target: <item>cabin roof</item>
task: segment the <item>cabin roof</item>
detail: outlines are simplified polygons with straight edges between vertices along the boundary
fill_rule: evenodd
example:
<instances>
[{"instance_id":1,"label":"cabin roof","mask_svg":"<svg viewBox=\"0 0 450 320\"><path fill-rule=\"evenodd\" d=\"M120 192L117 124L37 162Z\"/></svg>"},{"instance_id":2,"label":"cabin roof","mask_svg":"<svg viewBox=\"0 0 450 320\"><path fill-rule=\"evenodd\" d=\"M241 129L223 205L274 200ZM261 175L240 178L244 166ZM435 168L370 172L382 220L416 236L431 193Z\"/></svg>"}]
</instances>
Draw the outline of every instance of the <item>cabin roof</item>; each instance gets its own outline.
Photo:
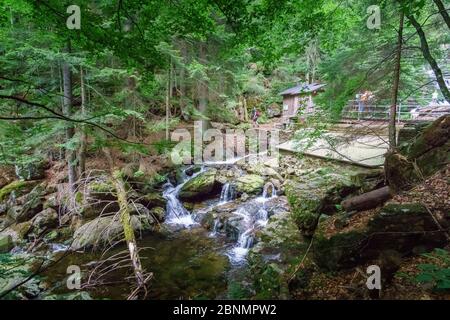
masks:
<instances>
[{"instance_id":1,"label":"cabin roof","mask_svg":"<svg viewBox=\"0 0 450 320\"><path fill-rule=\"evenodd\" d=\"M326 84L313 83L311 84L300 84L291 88L288 89L280 93L280 95L295 95L307 93L310 93L318 90L325 86Z\"/></svg>"}]
</instances>

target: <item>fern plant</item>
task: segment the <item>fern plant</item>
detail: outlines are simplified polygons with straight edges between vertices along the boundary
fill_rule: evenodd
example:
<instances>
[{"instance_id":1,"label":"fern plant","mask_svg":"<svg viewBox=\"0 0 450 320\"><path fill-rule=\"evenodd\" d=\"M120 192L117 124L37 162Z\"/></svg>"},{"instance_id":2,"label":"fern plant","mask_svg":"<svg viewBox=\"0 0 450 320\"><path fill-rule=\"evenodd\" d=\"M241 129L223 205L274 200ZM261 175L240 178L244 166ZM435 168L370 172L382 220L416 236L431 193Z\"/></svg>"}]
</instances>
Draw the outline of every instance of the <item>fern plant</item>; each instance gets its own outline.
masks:
<instances>
[{"instance_id":1,"label":"fern plant","mask_svg":"<svg viewBox=\"0 0 450 320\"><path fill-rule=\"evenodd\" d=\"M426 257L436 262L435 264L431 263L427 264L419 264L420 273L416 276L415 281L419 283L426 284L432 284L434 289L439 290L450 290L450 255L448 251L441 249L436 248L432 253L422 254Z\"/></svg>"}]
</instances>

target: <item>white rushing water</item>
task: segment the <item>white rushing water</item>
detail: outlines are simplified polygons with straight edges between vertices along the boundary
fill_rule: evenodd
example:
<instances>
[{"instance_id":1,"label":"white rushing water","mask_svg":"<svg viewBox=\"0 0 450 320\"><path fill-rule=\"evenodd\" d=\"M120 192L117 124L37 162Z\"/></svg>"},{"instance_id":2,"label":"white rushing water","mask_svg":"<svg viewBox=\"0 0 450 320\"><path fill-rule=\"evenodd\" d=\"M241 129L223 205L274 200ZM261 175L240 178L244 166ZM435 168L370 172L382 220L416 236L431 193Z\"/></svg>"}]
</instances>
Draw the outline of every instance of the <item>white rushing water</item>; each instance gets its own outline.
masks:
<instances>
[{"instance_id":1,"label":"white rushing water","mask_svg":"<svg viewBox=\"0 0 450 320\"><path fill-rule=\"evenodd\" d=\"M255 245L255 232L268 224L269 216L266 206L267 201L276 197L276 189L272 183L267 183L264 187L262 196L259 197L253 200L261 206L256 213L252 215L246 210L242 208L239 209L234 213L243 217L243 232L240 233L238 240L236 244L228 255L232 263L239 264L245 261L248 251Z\"/></svg>"},{"instance_id":2,"label":"white rushing water","mask_svg":"<svg viewBox=\"0 0 450 320\"><path fill-rule=\"evenodd\" d=\"M225 183L222 188L221 194L220 196L220 200L219 204L221 204L226 203L235 199L235 186L230 183Z\"/></svg>"},{"instance_id":3,"label":"white rushing water","mask_svg":"<svg viewBox=\"0 0 450 320\"><path fill-rule=\"evenodd\" d=\"M164 189L163 196L167 201L166 210L166 218L165 223L170 224L183 225L181 226L188 227L198 224L193 218L189 211L185 208L179 199L179 194L181 189L184 185L186 183L202 172L204 171L203 166L200 171L189 176L186 173L186 171L191 169L191 166L182 171L182 177L183 181L179 185L175 186L169 181L164 185Z\"/></svg>"},{"instance_id":4,"label":"white rushing water","mask_svg":"<svg viewBox=\"0 0 450 320\"><path fill-rule=\"evenodd\" d=\"M266 226L269 219L268 209L266 207L266 202L273 198L277 197L275 186L269 182L264 185L262 195L249 201L245 204L240 206L232 214L243 217L239 223L239 235L236 243L227 254L233 264L240 264L244 262L248 252L255 244L255 232ZM179 194L184 184L206 170L202 167L200 171L195 173L190 176L186 173L193 168L188 166L181 174L182 182L175 187L169 180L164 186L163 196L167 200L166 217L166 223L169 224L181 225L186 228L199 224L193 220L193 216L183 205L179 199ZM233 183L224 183L221 191L220 198L205 208L200 211L204 214L216 207L230 202L236 199L236 192ZM219 226L221 223L217 217L214 222L210 236L214 237L218 235ZM252 210L246 210L245 205L249 203L254 206ZM255 204L258 210L254 210Z\"/></svg>"}]
</instances>

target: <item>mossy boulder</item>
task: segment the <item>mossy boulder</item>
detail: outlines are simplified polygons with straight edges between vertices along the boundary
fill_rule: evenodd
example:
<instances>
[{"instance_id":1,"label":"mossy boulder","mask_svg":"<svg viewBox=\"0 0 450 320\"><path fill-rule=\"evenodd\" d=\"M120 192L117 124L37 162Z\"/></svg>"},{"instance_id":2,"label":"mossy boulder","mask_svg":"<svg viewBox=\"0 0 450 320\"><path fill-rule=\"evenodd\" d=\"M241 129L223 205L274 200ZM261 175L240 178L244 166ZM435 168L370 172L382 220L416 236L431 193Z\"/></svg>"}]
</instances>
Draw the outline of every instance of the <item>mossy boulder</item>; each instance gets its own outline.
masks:
<instances>
[{"instance_id":1,"label":"mossy boulder","mask_svg":"<svg viewBox=\"0 0 450 320\"><path fill-rule=\"evenodd\" d=\"M11 235L7 234L1 235L0 233L0 254L9 252L14 246L13 240Z\"/></svg>"},{"instance_id":2,"label":"mossy boulder","mask_svg":"<svg viewBox=\"0 0 450 320\"><path fill-rule=\"evenodd\" d=\"M9 208L7 214L9 218L16 222L23 222L32 219L38 212L42 211L43 207L43 197L45 192L45 188L42 184L35 187L27 194L19 198L15 202L16 204Z\"/></svg>"},{"instance_id":3,"label":"mossy boulder","mask_svg":"<svg viewBox=\"0 0 450 320\"><path fill-rule=\"evenodd\" d=\"M19 179L27 181L32 180L37 180L44 179L45 177L45 170L49 168L49 164L48 161L44 160L38 160L36 161L24 164L18 164L15 166L15 170L16 174Z\"/></svg>"},{"instance_id":4,"label":"mossy boulder","mask_svg":"<svg viewBox=\"0 0 450 320\"><path fill-rule=\"evenodd\" d=\"M76 230L73 237L72 249L77 250L91 248L98 250L117 242L125 241L123 237L123 227L117 214L112 216L98 217L89 222L86 223ZM138 204L130 208L132 214L131 219L131 225L136 236L152 231L156 229L156 221L146 208Z\"/></svg>"},{"instance_id":5,"label":"mossy boulder","mask_svg":"<svg viewBox=\"0 0 450 320\"><path fill-rule=\"evenodd\" d=\"M35 181L23 181L17 180L8 184L2 188L0 190L0 202L2 202L8 200L9 196L12 195L15 197L17 197L26 193L32 190L36 183Z\"/></svg>"},{"instance_id":6,"label":"mossy boulder","mask_svg":"<svg viewBox=\"0 0 450 320\"><path fill-rule=\"evenodd\" d=\"M146 208L151 209L156 207L160 207L165 208L167 203L167 200L158 192L152 192L154 193L149 193L143 196L138 198L136 201L140 203L146 207Z\"/></svg>"},{"instance_id":7,"label":"mossy boulder","mask_svg":"<svg viewBox=\"0 0 450 320\"><path fill-rule=\"evenodd\" d=\"M42 231L50 229L58 226L58 214L55 210L51 208L47 208L42 211L35 216L32 220L33 232L37 233L35 234L40 234Z\"/></svg>"},{"instance_id":8,"label":"mossy boulder","mask_svg":"<svg viewBox=\"0 0 450 320\"><path fill-rule=\"evenodd\" d=\"M261 194L265 183L264 178L258 175L254 174L247 174L236 179L235 184L235 189L237 193L237 194L241 194L245 193L251 195Z\"/></svg>"},{"instance_id":9,"label":"mossy boulder","mask_svg":"<svg viewBox=\"0 0 450 320\"><path fill-rule=\"evenodd\" d=\"M395 203L388 203L379 212L369 219L367 223L355 229L346 229L329 233L325 233L327 220L320 223L314 239L314 259L319 266L329 270L338 270L352 267L378 257L382 251L393 250L402 255L413 254L419 246L422 250L430 250L437 247L445 246L448 242L444 231L440 231L436 223L427 210L422 204L414 203L399 204Z\"/></svg>"},{"instance_id":10,"label":"mossy boulder","mask_svg":"<svg viewBox=\"0 0 450 320\"><path fill-rule=\"evenodd\" d=\"M295 180L286 182L285 192L288 198L292 214L297 224L303 235L308 236L312 236L317 225L318 220L321 214L332 215L338 211L337 206L347 197L369 191L379 185L383 174L377 170L348 171L343 169L339 172L332 168L324 167L307 173Z\"/></svg>"},{"instance_id":11,"label":"mossy boulder","mask_svg":"<svg viewBox=\"0 0 450 320\"><path fill-rule=\"evenodd\" d=\"M286 299L290 298L288 285L287 281L301 258L307 250L308 242L304 240L299 232L295 222L288 211L277 213L271 217L266 227L257 233L257 244L249 251L248 258L248 264L257 293L257 298L266 299Z\"/></svg>"},{"instance_id":12,"label":"mossy boulder","mask_svg":"<svg viewBox=\"0 0 450 320\"><path fill-rule=\"evenodd\" d=\"M217 183L215 178L217 171L216 169L211 169L206 171L199 174L184 184L180 190L179 197L184 200L197 200L201 198L205 198L213 196L219 192Z\"/></svg>"},{"instance_id":13,"label":"mossy boulder","mask_svg":"<svg viewBox=\"0 0 450 320\"><path fill-rule=\"evenodd\" d=\"M7 236L5 237L10 236L13 243L15 245L22 243L26 237L30 232L32 227L31 221L27 221L25 222L11 225L0 233L0 237Z\"/></svg>"}]
</instances>

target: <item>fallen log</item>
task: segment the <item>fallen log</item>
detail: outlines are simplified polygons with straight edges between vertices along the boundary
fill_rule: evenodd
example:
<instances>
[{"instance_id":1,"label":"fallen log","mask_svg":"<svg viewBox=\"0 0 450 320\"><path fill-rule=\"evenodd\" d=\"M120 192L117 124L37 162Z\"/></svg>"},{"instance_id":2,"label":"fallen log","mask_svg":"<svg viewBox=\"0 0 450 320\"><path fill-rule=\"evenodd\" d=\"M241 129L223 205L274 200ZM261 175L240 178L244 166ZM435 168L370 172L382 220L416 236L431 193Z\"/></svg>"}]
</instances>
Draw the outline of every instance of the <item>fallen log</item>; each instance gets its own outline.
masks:
<instances>
[{"instance_id":1,"label":"fallen log","mask_svg":"<svg viewBox=\"0 0 450 320\"><path fill-rule=\"evenodd\" d=\"M360 211L369 209L374 208L390 199L392 195L391 191L388 185L384 187L380 188L342 201L341 205L347 212L354 211Z\"/></svg>"},{"instance_id":2,"label":"fallen log","mask_svg":"<svg viewBox=\"0 0 450 320\"><path fill-rule=\"evenodd\" d=\"M145 284L148 279L145 279L144 274L139 255L136 241L133 229L131 223L131 215L128 204L127 194L122 177L121 171L114 167L114 163L109 149L105 147L104 153L108 161L113 181L117 194L117 199L120 209L119 213L120 215L120 219L124 232L124 237L126 241L130 256L131 261L136 279L138 289L145 288Z\"/></svg>"}]
</instances>

